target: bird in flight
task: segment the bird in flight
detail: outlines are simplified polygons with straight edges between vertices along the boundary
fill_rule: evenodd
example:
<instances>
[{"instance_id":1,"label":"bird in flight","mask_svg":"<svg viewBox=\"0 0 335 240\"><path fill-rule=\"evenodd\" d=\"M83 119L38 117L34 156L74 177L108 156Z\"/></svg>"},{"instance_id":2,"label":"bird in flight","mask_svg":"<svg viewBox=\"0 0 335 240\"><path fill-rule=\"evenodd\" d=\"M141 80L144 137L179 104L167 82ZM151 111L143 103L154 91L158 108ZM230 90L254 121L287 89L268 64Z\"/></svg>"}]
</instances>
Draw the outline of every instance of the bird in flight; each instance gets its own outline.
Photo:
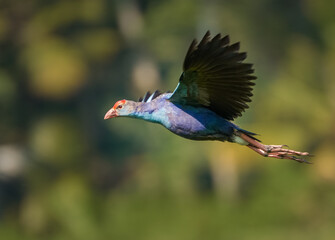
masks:
<instances>
[{"instance_id":1,"label":"bird in flight","mask_svg":"<svg viewBox=\"0 0 335 240\"><path fill-rule=\"evenodd\" d=\"M172 132L182 137L193 140L210 140L227 141L240 144L248 147L262 156L283 159L288 159L308 163L302 156L309 156L309 152L301 152L289 149L284 145L265 145L255 137L257 134L243 129L231 122L242 114L248 107L247 103L251 102L252 91L256 77L253 74L252 64L244 63L246 52L239 52L240 43L230 44L229 35L223 37L219 34L212 38L208 30L199 44L195 39L191 44L186 55L183 66L183 70L176 88L173 92L162 93L158 90L152 93L147 92L145 96L137 101L125 100L117 101L113 107L106 113L104 119L108 119L116 117L128 117L142 119L150 122L159 123Z\"/></svg>"}]
</instances>

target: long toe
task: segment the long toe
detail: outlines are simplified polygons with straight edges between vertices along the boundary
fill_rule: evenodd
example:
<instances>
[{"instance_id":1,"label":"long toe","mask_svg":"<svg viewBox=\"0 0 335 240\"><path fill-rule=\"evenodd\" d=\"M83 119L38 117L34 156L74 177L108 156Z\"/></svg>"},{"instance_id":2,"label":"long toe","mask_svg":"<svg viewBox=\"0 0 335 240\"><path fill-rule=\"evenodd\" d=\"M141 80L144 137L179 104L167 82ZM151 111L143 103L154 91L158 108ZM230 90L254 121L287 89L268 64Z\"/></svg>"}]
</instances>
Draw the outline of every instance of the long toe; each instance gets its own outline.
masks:
<instances>
[{"instance_id":1,"label":"long toe","mask_svg":"<svg viewBox=\"0 0 335 240\"><path fill-rule=\"evenodd\" d=\"M278 152L283 153L290 155L307 156L311 155L307 152L302 152L285 148L283 147L288 147L285 145L265 145L268 153L274 153Z\"/></svg>"},{"instance_id":2,"label":"long toe","mask_svg":"<svg viewBox=\"0 0 335 240\"><path fill-rule=\"evenodd\" d=\"M272 153L268 154L268 157L271 157L281 159L287 159L296 161L300 163L305 163L310 164L312 163L302 158L292 155L288 155L284 152L274 152L276 153Z\"/></svg>"}]
</instances>

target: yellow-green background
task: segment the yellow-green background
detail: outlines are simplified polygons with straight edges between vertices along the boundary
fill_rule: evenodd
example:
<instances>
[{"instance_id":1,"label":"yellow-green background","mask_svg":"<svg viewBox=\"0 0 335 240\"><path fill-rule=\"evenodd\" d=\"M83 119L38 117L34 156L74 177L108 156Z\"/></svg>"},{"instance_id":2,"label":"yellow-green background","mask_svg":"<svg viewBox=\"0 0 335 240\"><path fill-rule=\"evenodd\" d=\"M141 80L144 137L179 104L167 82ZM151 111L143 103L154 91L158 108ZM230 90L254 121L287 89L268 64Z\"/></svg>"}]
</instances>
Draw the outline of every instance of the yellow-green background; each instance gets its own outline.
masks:
<instances>
[{"instance_id":1,"label":"yellow-green background","mask_svg":"<svg viewBox=\"0 0 335 240\"><path fill-rule=\"evenodd\" d=\"M334 239L335 229L335 1L329 0L277 0L241 1L141 0L136 1L80 0L1 0L0 8L0 239L8 240L21 239L81 240L102 239L173 240L236 239ZM242 127L259 134L265 144L288 144L291 148L314 153L313 165L301 164L292 161L263 158L247 148L229 143L213 142L194 142L175 136L160 126L137 120L123 118L103 121L104 114L118 99L136 99L148 90L173 90L180 75L183 58L192 39L201 37L208 29L215 33L230 34L232 42L241 41L242 51L248 51L247 62L254 63L258 79L250 109L236 123Z\"/></svg>"}]
</instances>

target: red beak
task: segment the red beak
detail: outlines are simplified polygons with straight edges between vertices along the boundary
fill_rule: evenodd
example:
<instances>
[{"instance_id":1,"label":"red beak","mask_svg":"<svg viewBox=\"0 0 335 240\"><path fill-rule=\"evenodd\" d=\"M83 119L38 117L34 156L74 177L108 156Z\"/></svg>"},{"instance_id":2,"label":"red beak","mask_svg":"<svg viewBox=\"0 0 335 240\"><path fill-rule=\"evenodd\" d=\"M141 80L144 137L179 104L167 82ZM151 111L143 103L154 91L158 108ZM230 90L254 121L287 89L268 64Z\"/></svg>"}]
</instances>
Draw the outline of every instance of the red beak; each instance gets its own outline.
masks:
<instances>
[{"instance_id":1,"label":"red beak","mask_svg":"<svg viewBox=\"0 0 335 240\"><path fill-rule=\"evenodd\" d=\"M115 112L114 108L111 109L105 114L104 119L105 120L112 118L117 117L116 110Z\"/></svg>"}]
</instances>

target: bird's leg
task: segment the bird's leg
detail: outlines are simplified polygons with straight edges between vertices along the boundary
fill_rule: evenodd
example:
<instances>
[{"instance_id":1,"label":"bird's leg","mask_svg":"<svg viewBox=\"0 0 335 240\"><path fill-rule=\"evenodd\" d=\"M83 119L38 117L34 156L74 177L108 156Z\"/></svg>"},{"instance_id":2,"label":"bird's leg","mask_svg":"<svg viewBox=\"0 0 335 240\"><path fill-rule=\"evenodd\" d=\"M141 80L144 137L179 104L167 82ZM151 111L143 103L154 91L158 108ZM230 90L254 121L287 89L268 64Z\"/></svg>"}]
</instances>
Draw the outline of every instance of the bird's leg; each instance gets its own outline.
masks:
<instances>
[{"instance_id":1,"label":"bird's leg","mask_svg":"<svg viewBox=\"0 0 335 240\"><path fill-rule=\"evenodd\" d=\"M286 145L265 145L263 144L243 133L239 132L239 136L248 143L248 147L256 152L261 155L267 157L271 157L281 159L288 159L296 161L302 163L311 163L303 159L299 157L301 156L309 156L311 155L307 152L301 152L285 148L283 147L289 147Z\"/></svg>"}]
</instances>

